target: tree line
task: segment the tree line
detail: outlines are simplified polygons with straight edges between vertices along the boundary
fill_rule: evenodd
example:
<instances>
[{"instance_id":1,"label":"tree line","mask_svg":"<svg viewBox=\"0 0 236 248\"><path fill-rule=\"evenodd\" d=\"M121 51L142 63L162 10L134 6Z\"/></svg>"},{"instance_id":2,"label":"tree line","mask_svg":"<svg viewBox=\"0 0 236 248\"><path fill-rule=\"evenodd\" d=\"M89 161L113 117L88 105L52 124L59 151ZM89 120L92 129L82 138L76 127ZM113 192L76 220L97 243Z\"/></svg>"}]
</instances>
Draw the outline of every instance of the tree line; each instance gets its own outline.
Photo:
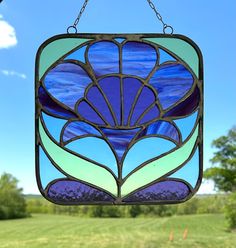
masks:
<instances>
[{"instance_id":1,"label":"tree line","mask_svg":"<svg viewBox=\"0 0 236 248\"><path fill-rule=\"evenodd\" d=\"M56 214L76 216L83 217L100 217L104 218L108 217L113 218L124 218L147 217L161 217L177 215L198 214L223 213L225 205L227 201L227 195L210 195L208 196L197 196L186 202L182 204L174 205L141 205L119 206L77 206L66 206L56 205L49 202L41 197L34 198L30 197L26 199L27 205L27 211L31 213L46 214Z\"/></svg>"}]
</instances>

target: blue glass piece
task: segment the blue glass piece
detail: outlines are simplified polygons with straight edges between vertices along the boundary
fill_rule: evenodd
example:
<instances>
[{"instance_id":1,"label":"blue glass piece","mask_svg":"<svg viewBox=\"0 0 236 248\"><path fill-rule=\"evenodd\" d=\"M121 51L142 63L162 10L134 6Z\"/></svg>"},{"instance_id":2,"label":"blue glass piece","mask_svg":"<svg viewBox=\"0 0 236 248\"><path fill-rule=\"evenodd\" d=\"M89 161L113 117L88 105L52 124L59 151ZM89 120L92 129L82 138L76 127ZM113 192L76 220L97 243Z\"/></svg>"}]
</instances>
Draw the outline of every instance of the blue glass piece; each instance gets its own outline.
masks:
<instances>
[{"instance_id":1,"label":"blue glass piece","mask_svg":"<svg viewBox=\"0 0 236 248\"><path fill-rule=\"evenodd\" d=\"M122 130L116 129L118 130L111 129L101 128L101 130L105 135L108 140L114 149L119 159L120 160L128 147L131 141L140 130L140 128L126 130Z\"/></svg>"},{"instance_id":2,"label":"blue glass piece","mask_svg":"<svg viewBox=\"0 0 236 248\"><path fill-rule=\"evenodd\" d=\"M62 107L53 100L52 99L47 92L43 87L40 87L38 91L38 95L39 101L41 104L44 110L52 114L58 116L56 117L66 118L64 119L71 118L75 118L77 117L73 112L66 109Z\"/></svg>"},{"instance_id":3,"label":"blue glass piece","mask_svg":"<svg viewBox=\"0 0 236 248\"><path fill-rule=\"evenodd\" d=\"M159 64L161 64L168 61L176 61L176 59L170 55L170 54L159 48L159 52L160 56L159 60Z\"/></svg>"},{"instance_id":4,"label":"blue glass piece","mask_svg":"<svg viewBox=\"0 0 236 248\"><path fill-rule=\"evenodd\" d=\"M120 43L121 43L126 39L122 38L116 38L115 40Z\"/></svg>"},{"instance_id":5,"label":"blue glass piece","mask_svg":"<svg viewBox=\"0 0 236 248\"><path fill-rule=\"evenodd\" d=\"M121 88L121 79L118 77L106 77L99 81L99 85L100 85L110 104L111 104L112 110L117 120L119 125L121 125L121 92L120 94Z\"/></svg>"},{"instance_id":6,"label":"blue glass piece","mask_svg":"<svg viewBox=\"0 0 236 248\"><path fill-rule=\"evenodd\" d=\"M139 90L142 85L143 85L142 82L135 78L124 78L123 81L123 94L124 112L124 125L127 125L132 105Z\"/></svg>"},{"instance_id":7,"label":"blue glass piece","mask_svg":"<svg viewBox=\"0 0 236 248\"><path fill-rule=\"evenodd\" d=\"M91 87L90 87L88 91L86 96L90 103L94 104L93 105L104 118L111 126L114 126L115 124L110 110L108 104L105 99L101 92L96 85Z\"/></svg>"},{"instance_id":8,"label":"blue glass piece","mask_svg":"<svg viewBox=\"0 0 236 248\"><path fill-rule=\"evenodd\" d=\"M104 124L104 122L98 114L87 102L83 100L84 101L82 101L78 104L78 108L77 110L79 115L86 119L87 120L93 123L98 124Z\"/></svg>"},{"instance_id":9,"label":"blue glass piece","mask_svg":"<svg viewBox=\"0 0 236 248\"><path fill-rule=\"evenodd\" d=\"M131 120L131 125L133 125L137 122L139 118L145 111L146 110L156 101L156 98L153 92L149 87L145 86L144 86L141 92L135 105ZM155 116L155 114L153 117L152 115L150 120L153 119L157 118L159 116Z\"/></svg>"},{"instance_id":10,"label":"blue glass piece","mask_svg":"<svg viewBox=\"0 0 236 248\"><path fill-rule=\"evenodd\" d=\"M69 149L81 155L99 163L109 168L113 171L115 175L118 175L118 172L117 163L114 155L108 144L103 140L99 138L91 137L86 137L88 138L83 138L72 142L65 146Z\"/></svg>"},{"instance_id":11,"label":"blue glass piece","mask_svg":"<svg viewBox=\"0 0 236 248\"><path fill-rule=\"evenodd\" d=\"M145 124L145 123L155 119L159 117L160 113L159 109L158 109L157 105L154 105L141 119L139 122L139 124Z\"/></svg>"},{"instance_id":12,"label":"blue glass piece","mask_svg":"<svg viewBox=\"0 0 236 248\"><path fill-rule=\"evenodd\" d=\"M174 173L169 176L169 178L177 178L182 179L188 182L194 188L196 185L198 180L199 174L199 150L197 149L195 153L189 162L180 169Z\"/></svg>"},{"instance_id":13,"label":"blue glass piece","mask_svg":"<svg viewBox=\"0 0 236 248\"><path fill-rule=\"evenodd\" d=\"M45 87L52 96L65 105L74 110L75 105L78 100L84 96L84 92L86 88L92 80L91 80L86 72L83 68L78 65L71 63L63 63L58 65L54 68L49 71L46 76L44 80Z\"/></svg>"},{"instance_id":14,"label":"blue glass piece","mask_svg":"<svg viewBox=\"0 0 236 248\"><path fill-rule=\"evenodd\" d=\"M96 76L98 77L106 74L119 73L119 50L117 45L111 42L107 41L101 41L95 43L91 45L88 51L88 59Z\"/></svg>"},{"instance_id":15,"label":"blue glass piece","mask_svg":"<svg viewBox=\"0 0 236 248\"><path fill-rule=\"evenodd\" d=\"M65 59L65 60L69 60L70 59L80 61L84 63L85 63L85 53L87 46L84 46L79 49L68 55Z\"/></svg>"},{"instance_id":16,"label":"blue glass piece","mask_svg":"<svg viewBox=\"0 0 236 248\"><path fill-rule=\"evenodd\" d=\"M144 78L148 77L148 76L156 64L157 60L157 53L155 49L155 48L148 44L145 44L141 42L128 42L124 44L122 52L122 73L125 74L138 76Z\"/></svg>"},{"instance_id":17,"label":"blue glass piece","mask_svg":"<svg viewBox=\"0 0 236 248\"><path fill-rule=\"evenodd\" d=\"M190 134L193 129L196 122L197 121L198 111L194 112L191 116L181 119L179 119L174 121L178 128L179 128L182 135L182 141L184 141Z\"/></svg>"},{"instance_id":18,"label":"blue glass piece","mask_svg":"<svg viewBox=\"0 0 236 248\"><path fill-rule=\"evenodd\" d=\"M175 127L175 126L168 122L164 121L158 121L156 122L151 124L142 132L146 135L160 135L165 136L177 142L181 141L177 130Z\"/></svg>"},{"instance_id":19,"label":"blue glass piece","mask_svg":"<svg viewBox=\"0 0 236 248\"><path fill-rule=\"evenodd\" d=\"M101 133L91 125L81 121L72 121L74 122L70 122L66 127L64 131L63 138L63 142L66 142L74 138L82 136L91 135L101 136Z\"/></svg>"},{"instance_id":20,"label":"blue glass piece","mask_svg":"<svg viewBox=\"0 0 236 248\"><path fill-rule=\"evenodd\" d=\"M193 76L192 75L188 69L186 68L181 64L173 63L169 63L171 64L165 64L160 67L150 80L149 83L157 90L159 99L161 104L163 108L164 109L168 108L173 105L187 94L191 88L194 82Z\"/></svg>"},{"instance_id":21,"label":"blue glass piece","mask_svg":"<svg viewBox=\"0 0 236 248\"><path fill-rule=\"evenodd\" d=\"M52 137L58 142L60 142L60 137L61 131L63 127L66 123L68 121L60 119L53 117L50 116L44 113L42 113L42 117L46 127Z\"/></svg>"},{"instance_id":22,"label":"blue glass piece","mask_svg":"<svg viewBox=\"0 0 236 248\"><path fill-rule=\"evenodd\" d=\"M67 177L58 170L56 168L51 162L46 155L41 147L39 149L39 171L41 182L43 189L45 189L48 184L52 181L56 179L62 178L66 178Z\"/></svg>"},{"instance_id":23,"label":"blue glass piece","mask_svg":"<svg viewBox=\"0 0 236 248\"><path fill-rule=\"evenodd\" d=\"M175 117L179 117L189 115L194 112L197 107L199 106L200 96L200 92L198 87L196 86L192 94L189 96L183 101L182 101L176 106L170 109L164 116L164 117L168 117L171 116L173 120Z\"/></svg>"},{"instance_id":24,"label":"blue glass piece","mask_svg":"<svg viewBox=\"0 0 236 248\"><path fill-rule=\"evenodd\" d=\"M123 177L127 176L130 172L140 165L148 160L149 160L173 149L176 145L172 142L162 138L154 137L148 137L150 138L145 138L140 140L132 147L131 148L126 156L126 157L123 164L123 168L122 175Z\"/></svg>"}]
</instances>

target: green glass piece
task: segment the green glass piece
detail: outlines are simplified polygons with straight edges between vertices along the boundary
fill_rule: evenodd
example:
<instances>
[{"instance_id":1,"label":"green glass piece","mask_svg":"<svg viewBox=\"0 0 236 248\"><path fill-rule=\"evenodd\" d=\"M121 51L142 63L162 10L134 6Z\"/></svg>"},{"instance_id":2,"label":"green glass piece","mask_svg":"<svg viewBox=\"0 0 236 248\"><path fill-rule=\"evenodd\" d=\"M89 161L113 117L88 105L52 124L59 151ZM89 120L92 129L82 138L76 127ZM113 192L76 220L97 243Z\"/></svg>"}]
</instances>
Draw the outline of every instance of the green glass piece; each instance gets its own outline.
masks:
<instances>
[{"instance_id":1,"label":"green glass piece","mask_svg":"<svg viewBox=\"0 0 236 248\"><path fill-rule=\"evenodd\" d=\"M69 52L73 49L90 40L92 39L83 39L73 38L67 39L69 38L65 38L63 39L59 39L54 41L50 43L45 47L43 49L40 56L39 65L39 79L40 79L50 66L61 57Z\"/></svg>"},{"instance_id":2,"label":"green glass piece","mask_svg":"<svg viewBox=\"0 0 236 248\"><path fill-rule=\"evenodd\" d=\"M190 44L183 40L178 38L146 38L143 40L146 40L160 45L166 48L174 53L178 56L189 65L189 66L193 71L198 78L199 76L199 59L198 55L196 51Z\"/></svg>"},{"instance_id":3,"label":"green glass piece","mask_svg":"<svg viewBox=\"0 0 236 248\"><path fill-rule=\"evenodd\" d=\"M151 162L130 176L121 187L121 193L122 197L123 197L135 190L154 181L163 176L169 172L175 169L182 164L188 159L191 154L197 139L198 135L198 125L197 127L192 135L192 137L180 148L167 155L156 160Z\"/></svg>"},{"instance_id":4,"label":"green glass piece","mask_svg":"<svg viewBox=\"0 0 236 248\"><path fill-rule=\"evenodd\" d=\"M105 169L84 159L83 159L68 152L61 148L50 139L46 133L44 129L40 120L39 121L39 130L40 136L42 143L51 159L55 162L62 171L70 175L75 178L79 179L92 184L106 190L115 195L117 195L117 185L115 180L111 173L110 173Z\"/></svg>"}]
</instances>

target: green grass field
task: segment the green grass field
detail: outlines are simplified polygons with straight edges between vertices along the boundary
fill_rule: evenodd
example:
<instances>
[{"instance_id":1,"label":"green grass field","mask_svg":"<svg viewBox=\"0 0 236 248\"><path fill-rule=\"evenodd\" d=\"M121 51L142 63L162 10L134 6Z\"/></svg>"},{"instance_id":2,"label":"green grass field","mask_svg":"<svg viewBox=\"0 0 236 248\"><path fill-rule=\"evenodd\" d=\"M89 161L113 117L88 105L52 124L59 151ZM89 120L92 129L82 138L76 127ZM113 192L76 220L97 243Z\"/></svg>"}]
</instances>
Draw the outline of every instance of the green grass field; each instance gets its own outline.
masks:
<instances>
[{"instance_id":1,"label":"green grass field","mask_svg":"<svg viewBox=\"0 0 236 248\"><path fill-rule=\"evenodd\" d=\"M236 248L236 233L232 233L226 232L225 225L225 221L223 215L203 215L181 216L162 218L147 218L125 219L90 219L66 216L50 215L33 215L32 218L18 220L0 221L0 248L10 247L13 248L23 247L36 248L34 247L53 248L67 247L69 248L78 247L101 248L107 247L116 248L134 248L185 247L213 247ZM183 239L184 228L188 228L188 234L187 239ZM169 242L169 236L172 231L174 240Z\"/></svg>"}]
</instances>

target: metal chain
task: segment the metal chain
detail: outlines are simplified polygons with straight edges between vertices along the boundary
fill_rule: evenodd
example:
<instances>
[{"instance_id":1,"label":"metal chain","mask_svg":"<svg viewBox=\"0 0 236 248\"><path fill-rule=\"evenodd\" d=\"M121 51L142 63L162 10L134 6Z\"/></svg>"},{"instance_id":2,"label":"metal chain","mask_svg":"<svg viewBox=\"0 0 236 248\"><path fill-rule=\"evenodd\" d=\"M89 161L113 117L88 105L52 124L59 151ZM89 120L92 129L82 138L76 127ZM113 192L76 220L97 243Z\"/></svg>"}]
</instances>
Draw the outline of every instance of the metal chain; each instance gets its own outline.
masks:
<instances>
[{"instance_id":1,"label":"metal chain","mask_svg":"<svg viewBox=\"0 0 236 248\"><path fill-rule=\"evenodd\" d=\"M169 25L164 22L162 17L161 15L156 8L154 4L151 0L147 0L147 1L149 4L151 8L155 13L159 21L162 23L163 27L163 33L166 34L167 32L167 30L169 30L171 35L172 33L173 35L174 30L172 26Z\"/></svg>"},{"instance_id":2,"label":"metal chain","mask_svg":"<svg viewBox=\"0 0 236 248\"><path fill-rule=\"evenodd\" d=\"M79 14L74 22L75 23L67 28L67 33L70 33L70 30L74 30L74 33L77 33L78 29L77 31L77 26L80 20L82 15L85 10L89 0L85 0L83 5L79 13Z\"/></svg>"},{"instance_id":3,"label":"metal chain","mask_svg":"<svg viewBox=\"0 0 236 248\"><path fill-rule=\"evenodd\" d=\"M170 32L170 34L173 34L174 30L172 26L169 25L164 22L162 17L161 15L156 8L154 4L151 0L147 0L151 8L155 13L159 21L162 23L163 27L163 32L165 35L168 29ZM70 33L71 30L74 30L74 33L77 33L77 26L80 20L82 15L86 8L89 0L85 0L83 5L79 13L79 14L74 22L75 23L67 28L67 33Z\"/></svg>"}]
</instances>

